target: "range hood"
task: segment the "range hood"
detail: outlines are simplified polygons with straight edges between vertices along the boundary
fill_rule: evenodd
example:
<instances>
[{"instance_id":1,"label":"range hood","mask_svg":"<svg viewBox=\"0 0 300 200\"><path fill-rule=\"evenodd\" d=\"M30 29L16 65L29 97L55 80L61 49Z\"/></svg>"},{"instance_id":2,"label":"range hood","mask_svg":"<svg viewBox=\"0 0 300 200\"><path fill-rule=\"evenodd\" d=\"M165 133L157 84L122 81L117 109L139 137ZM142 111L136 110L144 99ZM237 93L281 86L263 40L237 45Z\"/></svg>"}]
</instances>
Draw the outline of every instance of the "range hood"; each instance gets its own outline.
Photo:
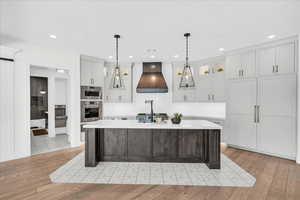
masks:
<instances>
[{"instance_id":1,"label":"range hood","mask_svg":"<svg viewBox=\"0 0 300 200\"><path fill-rule=\"evenodd\" d=\"M160 62L144 62L143 65L143 72L139 81L136 91L138 93L167 93L168 91L168 87L162 73L162 63Z\"/></svg>"}]
</instances>

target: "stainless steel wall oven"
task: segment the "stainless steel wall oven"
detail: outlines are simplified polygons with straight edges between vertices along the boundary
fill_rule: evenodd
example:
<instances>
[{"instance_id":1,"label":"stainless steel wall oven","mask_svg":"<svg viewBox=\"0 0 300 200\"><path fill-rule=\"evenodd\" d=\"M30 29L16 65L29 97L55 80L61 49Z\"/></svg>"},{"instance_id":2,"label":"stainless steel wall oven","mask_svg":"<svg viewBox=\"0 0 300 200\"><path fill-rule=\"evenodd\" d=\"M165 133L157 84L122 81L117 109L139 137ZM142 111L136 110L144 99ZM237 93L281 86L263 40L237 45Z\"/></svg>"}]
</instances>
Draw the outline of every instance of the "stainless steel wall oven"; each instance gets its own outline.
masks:
<instances>
[{"instance_id":1,"label":"stainless steel wall oven","mask_svg":"<svg viewBox=\"0 0 300 200\"><path fill-rule=\"evenodd\" d=\"M96 121L102 119L102 102L100 101L81 101L81 122L85 122Z\"/></svg>"},{"instance_id":2,"label":"stainless steel wall oven","mask_svg":"<svg viewBox=\"0 0 300 200\"><path fill-rule=\"evenodd\" d=\"M81 86L81 99L86 99L97 100L101 100L102 98L102 88L100 87L85 86Z\"/></svg>"}]
</instances>

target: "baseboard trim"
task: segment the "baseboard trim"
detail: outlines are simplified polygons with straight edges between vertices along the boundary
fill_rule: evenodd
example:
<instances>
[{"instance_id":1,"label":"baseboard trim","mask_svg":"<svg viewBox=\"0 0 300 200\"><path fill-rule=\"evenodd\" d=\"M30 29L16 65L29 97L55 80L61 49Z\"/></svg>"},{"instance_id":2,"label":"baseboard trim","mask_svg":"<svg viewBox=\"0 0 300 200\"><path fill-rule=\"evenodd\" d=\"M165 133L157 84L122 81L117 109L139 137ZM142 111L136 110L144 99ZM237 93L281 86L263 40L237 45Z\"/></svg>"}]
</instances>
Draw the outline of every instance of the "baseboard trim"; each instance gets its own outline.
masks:
<instances>
[{"instance_id":1,"label":"baseboard trim","mask_svg":"<svg viewBox=\"0 0 300 200\"><path fill-rule=\"evenodd\" d=\"M230 148L231 147L244 150L251 151L257 153L259 153L271 156L282 158L290 160L296 161L296 156L294 157L287 156L276 154L263 151L261 151L251 148L242 147L237 145L227 144Z\"/></svg>"}]
</instances>

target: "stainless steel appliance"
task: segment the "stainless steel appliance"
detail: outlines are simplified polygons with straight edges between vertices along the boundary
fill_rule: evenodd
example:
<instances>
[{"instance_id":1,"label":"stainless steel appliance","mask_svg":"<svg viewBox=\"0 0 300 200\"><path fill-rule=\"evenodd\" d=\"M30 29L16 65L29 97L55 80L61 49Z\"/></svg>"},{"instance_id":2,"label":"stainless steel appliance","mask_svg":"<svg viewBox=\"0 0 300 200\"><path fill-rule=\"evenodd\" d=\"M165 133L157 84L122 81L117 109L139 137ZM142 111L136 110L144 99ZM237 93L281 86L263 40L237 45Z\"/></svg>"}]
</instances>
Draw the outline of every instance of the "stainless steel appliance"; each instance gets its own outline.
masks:
<instances>
[{"instance_id":1,"label":"stainless steel appliance","mask_svg":"<svg viewBox=\"0 0 300 200\"><path fill-rule=\"evenodd\" d=\"M102 88L100 87L85 86L81 86L81 99L86 99L97 100L101 100L102 98Z\"/></svg>"},{"instance_id":2,"label":"stainless steel appliance","mask_svg":"<svg viewBox=\"0 0 300 200\"><path fill-rule=\"evenodd\" d=\"M55 105L55 126L56 128L65 127L67 126L67 120L66 109L66 105Z\"/></svg>"},{"instance_id":3,"label":"stainless steel appliance","mask_svg":"<svg viewBox=\"0 0 300 200\"><path fill-rule=\"evenodd\" d=\"M81 122L85 122L96 121L102 119L102 102L100 101L81 101Z\"/></svg>"}]
</instances>

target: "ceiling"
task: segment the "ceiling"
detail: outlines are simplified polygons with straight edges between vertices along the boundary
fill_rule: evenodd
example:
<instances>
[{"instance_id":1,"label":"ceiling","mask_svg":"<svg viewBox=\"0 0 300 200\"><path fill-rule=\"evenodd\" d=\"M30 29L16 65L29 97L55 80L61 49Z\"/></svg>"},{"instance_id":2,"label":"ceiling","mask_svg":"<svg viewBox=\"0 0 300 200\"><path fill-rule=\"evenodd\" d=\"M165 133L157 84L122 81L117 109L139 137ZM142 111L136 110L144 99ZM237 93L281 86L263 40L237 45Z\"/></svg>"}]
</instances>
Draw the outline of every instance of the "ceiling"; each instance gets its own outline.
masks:
<instances>
[{"instance_id":1,"label":"ceiling","mask_svg":"<svg viewBox=\"0 0 300 200\"><path fill-rule=\"evenodd\" d=\"M214 56L222 54L218 48L229 50L268 41L267 35L275 34L279 38L294 35L300 33L300 4L295 1L282 1L278 0L260 1L251 1L247 0L239 1L230 0L208 1L179 1L172 2L168 0L151 2L150 0L136 1L132 0L118 1L69 1L16 1L0 1L0 39L0 43L8 45L15 45L19 43L28 43L49 48L58 48L83 54L105 58L115 55L113 34L118 33L122 36L119 43L121 61L128 60L130 55L135 60L145 59L153 54L157 60L183 60L185 49L184 32L191 32L190 56L192 60ZM147 49L156 49L156 53L147 53ZM50 34L56 35L56 39L49 38ZM178 54L178 58L173 57Z\"/></svg>"}]
</instances>

